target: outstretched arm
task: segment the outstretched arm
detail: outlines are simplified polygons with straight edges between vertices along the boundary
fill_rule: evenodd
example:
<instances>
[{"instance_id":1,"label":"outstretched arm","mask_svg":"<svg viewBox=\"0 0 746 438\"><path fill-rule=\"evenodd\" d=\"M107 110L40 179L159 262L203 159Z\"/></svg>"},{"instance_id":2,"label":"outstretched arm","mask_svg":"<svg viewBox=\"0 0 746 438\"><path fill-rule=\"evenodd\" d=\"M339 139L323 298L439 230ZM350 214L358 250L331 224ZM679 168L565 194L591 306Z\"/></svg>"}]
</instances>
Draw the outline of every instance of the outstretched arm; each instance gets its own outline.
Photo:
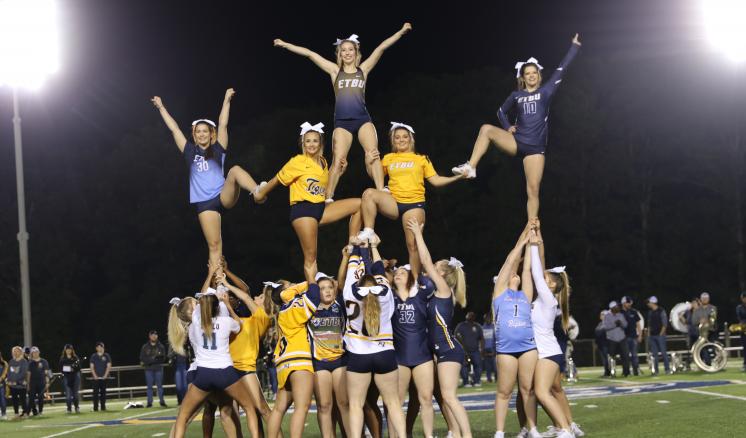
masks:
<instances>
[{"instance_id":1,"label":"outstretched arm","mask_svg":"<svg viewBox=\"0 0 746 438\"><path fill-rule=\"evenodd\" d=\"M439 298L447 298L451 297L452 293L450 288L443 277L439 274L432 261L432 259L423 237L422 232L424 225L419 223L416 218L412 218L407 223L407 228L414 234L419 254L420 261L427 274L433 281L436 287L435 296Z\"/></svg>"},{"instance_id":2,"label":"outstretched arm","mask_svg":"<svg viewBox=\"0 0 746 438\"><path fill-rule=\"evenodd\" d=\"M293 53L303 56L310 59L315 64L325 72L331 76L331 80L333 81L338 72L337 64L324 58L318 54L304 47L294 45L286 42L280 39L274 39L274 46L286 49Z\"/></svg>"},{"instance_id":3,"label":"outstretched arm","mask_svg":"<svg viewBox=\"0 0 746 438\"><path fill-rule=\"evenodd\" d=\"M228 145L228 132L227 128L229 119L230 106L230 102L235 93L234 88L230 88L226 91L223 103L218 122L217 139L224 149L227 149Z\"/></svg>"},{"instance_id":4,"label":"outstretched arm","mask_svg":"<svg viewBox=\"0 0 746 438\"><path fill-rule=\"evenodd\" d=\"M534 289L533 285L531 269L531 245L526 245L524 249L523 267L521 277L521 287L530 303L533 299ZM532 235L536 235L532 230L529 234Z\"/></svg>"},{"instance_id":5,"label":"outstretched arm","mask_svg":"<svg viewBox=\"0 0 746 438\"><path fill-rule=\"evenodd\" d=\"M213 266L208 260L208 273L206 278L200 291L202 293L206 292L209 287L213 276L217 270L218 268L217 266Z\"/></svg>"},{"instance_id":6,"label":"outstretched arm","mask_svg":"<svg viewBox=\"0 0 746 438\"><path fill-rule=\"evenodd\" d=\"M551 93L561 83L565 70L572 62L579 52L582 43L579 40L579 34L576 33L572 40L571 46L568 52L563 59L560 64L551 76L547 84Z\"/></svg>"},{"instance_id":7,"label":"outstretched arm","mask_svg":"<svg viewBox=\"0 0 746 438\"><path fill-rule=\"evenodd\" d=\"M338 281L338 288L341 292L343 289L347 273L347 269L349 261L351 245L345 245L342 251L342 255L339 268L337 277Z\"/></svg>"},{"instance_id":8,"label":"outstretched arm","mask_svg":"<svg viewBox=\"0 0 746 438\"><path fill-rule=\"evenodd\" d=\"M440 175L435 175L427 178L428 183L434 187L442 187L464 178L463 174L453 176L449 177L445 177Z\"/></svg>"},{"instance_id":9,"label":"outstretched arm","mask_svg":"<svg viewBox=\"0 0 746 438\"><path fill-rule=\"evenodd\" d=\"M225 286L240 300L248 307L253 315L258 308L258 307L252 298L248 294L247 292L231 284L225 279L220 282Z\"/></svg>"},{"instance_id":10,"label":"outstretched arm","mask_svg":"<svg viewBox=\"0 0 746 438\"><path fill-rule=\"evenodd\" d=\"M227 261L223 257L222 262L222 268L228 279L236 285L236 287L248 294L249 292L249 288L247 284L239 277L234 273L228 269Z\"/></svg>"},{"instance_id":11,"label":"outstretched arm","mask_svg":"<svg viewBox=\"0 0 746 438\"><path fill-rule=\"evenodd\" d=\"M367 78L370 71L375 67L384 51L399 40L403 35L410 31L412 27L410 23L404 23L401 29L393 35L382 42L360 66Z\"/></svg>"},{"instance_id":12,"label":"outstretched arm","mask_svg":"<svg viewBox=\"0 0 746 438\"><path fill-rule=\"evenodd\" d=\"M258 203L263 203L269 193L275 188L276 188L279 183L277 176L274 176L265 186L258 186L254 194L254 200Z\"/></svg>"},{"instance_id":13,"label":"outstretched arm","mask_svg":"<svg viewBox=\"0 0 746 438\"><path fill-rule=\"evenodd\" d=\"M166 125L172 134L175 142L180 151L183 153L187 140L177 123L166 109L159 96L155 96L150 100L158 110Z\"/></svg>"},{"instance_id":14,"label":"outstretched arm","mask_svg":"<svg viewBox=\"0 0 746 438\"><path fill-rule=\"evenodd\" d=\"M498 274L493 291L493 299L499 295L508 288L510 278L511 274L517 270L517 266L520 261L521 252L528 241L528 233L530 229L530 224L527 224L519 237L515 246L508 255Z\"/></svg>"}]
</instances>

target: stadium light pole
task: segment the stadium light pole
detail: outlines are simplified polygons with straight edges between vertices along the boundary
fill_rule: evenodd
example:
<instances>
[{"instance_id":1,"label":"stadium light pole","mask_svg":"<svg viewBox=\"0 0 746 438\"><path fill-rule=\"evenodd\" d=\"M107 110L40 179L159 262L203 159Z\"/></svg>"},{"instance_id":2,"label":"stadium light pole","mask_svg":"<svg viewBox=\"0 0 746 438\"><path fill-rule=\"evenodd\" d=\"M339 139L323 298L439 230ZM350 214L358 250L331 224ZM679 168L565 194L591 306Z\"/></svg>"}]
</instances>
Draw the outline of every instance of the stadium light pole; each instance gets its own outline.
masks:
<instances>
[{"instance_id":1,"label":"stadium light pole","mask_svg":"<svg viewBox=\"0 0 746 438\"><path fill-rule=\"evenodd\" d=\"M700 7L707 37L715 48L736 64L746 61L746 28L743 24L743 18L746 14L746 3L742 0L700 0Z\"/></svg>"},{"instance_id":2,"label":"stadium light pole","mask_svg":"<svg viewBox=\"0 0 746 438\"><path fill-rule=\"evenodd\" d=\"M0 55L3 61L0 65L0 85L7 84L12 88L13 110L13 123L19 228L18 234L20 267L24 345L28 346L32 345L32 330L28 241L29 235L26 226L25 198L22 147L21 122L19 107L19 89L24 88L35 90L40 87L46 77L57 70L58 60L56 21L56 3L52 0L0 0L0 15L4 22L0 29Z\"/></svg>"}]
</instances>

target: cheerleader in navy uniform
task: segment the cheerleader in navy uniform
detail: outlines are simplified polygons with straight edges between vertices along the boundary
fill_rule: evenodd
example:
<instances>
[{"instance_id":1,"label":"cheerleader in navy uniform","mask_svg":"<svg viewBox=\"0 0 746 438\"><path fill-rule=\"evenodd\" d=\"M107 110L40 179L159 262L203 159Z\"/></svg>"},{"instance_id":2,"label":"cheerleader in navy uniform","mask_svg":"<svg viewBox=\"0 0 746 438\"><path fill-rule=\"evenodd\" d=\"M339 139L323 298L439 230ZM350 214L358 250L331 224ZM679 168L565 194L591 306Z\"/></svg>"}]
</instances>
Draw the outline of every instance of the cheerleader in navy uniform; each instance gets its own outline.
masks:
<instances>
[{"instance_id":1,"label":"cheerleader in navy uniform","mask_svg":"<svg viewBox=\"0 0 746 438\"><path fill-rule=\"evenodd\" d=\"M517 380L528 422L527 426L531 429L532 436L538 433L535 429L536 405L531 392L537 359L536 345L531 320L531 303L533 295L533 287L530 269L530 257L527 246L531 224L529 223L522 232L515 246L507 257L496 278L492 298L492 305L495 322L496 363L498 371L498 379L495 405L496 415L496 431L495 438L504 438L505 421L512 392ZM517 270L524 247L526 247L522 275L518 275Z\"/></svg>"},{"instance_id":2,"label":"cheerleader in navy uniform","mask_svg":"<svg viewBox=\"0 0 746 438\"><path fill-rule=\"evenodd\" d=\"M154 96L151 100L171 132L178 148L184 155L190 176L190 203L195 207L202 230L208 245L210 263L216 266L220 264L222 253L221 222L221 211L236 206L241 188L252 193L258 186L248 172L238 166L233 166L225 178L223 169L228 142L228 124L231 99L236 92L231 88L226 91L217 126L208 119L195 120L192 124L192 141L188 141L178 124L168 112L159 96Z\"/></svg>"},{"instance_id":3,"label":"cheerleader in navy uniform","mask_svg":"<svg viewBox=\"0 0 746 438\"><path fill-rule=\"evenodd\" d=\"M552 75L547 83L542 86L541 66L533 56L526 62L516 63L518 89L509 96L498 111L498 118L503 128L487 124L481 126L471 157L467 162L452 169L454 173L470 178L475 178L477 165L492 143L509 156L518 156L522 158L526 180L527 198L527 211L529 219L537 217L539 209L539 191L544 169L545 159L544 155L547 144L549 111L551 102L561 81L565 70L573 60L579 51L581 44L577 33L572 40L570 50ZM512 124L508 117L508 113L515 108L517 112L517 118Z\"/></svg>"},{"instance_id":4,"label":"cheerleader in navy uniform","mask_svg":"<svg viewBox=\"0 0 746 438\"><path fill-rule=\"evenodd\" d=\"M344 170L343 162L345 161L355 134L366 153L366 170L374 181L376 189L384 189L384 174L379 158L368 159L368 154L378 151L377 133L365 105L365 89L368 76L380 59L384 51L412 29L411 23L405 23L400 30L380 44L365 61L361 62L360 43L356 34L345 39L336 41L336 62L329 61L311 50L285 42L279 38L274 40L275 46L284 48L294 53L308 58L330 76L336 97L335 110L335 128L333 134L333 162L326 194L327 199L332 199L339 179Z\"/></svg>"},{"instance_id":5,"label":"cheerleader in navy uniform","mask_svg":"<svg viewBox=\"0 0 746 438\"><path fill-rule=\"evenodd\" d=\"M472 437L468 416L457 396L458 382L464 359L464 350L453 335L450 326L456 302L463 308L466 304L466 291L465 278L461 263L454 259L449 261L441 260L434 265L422 234L423 225L415 219L410 219L407 224L408 229L414 234L422 266L428 277L421 277L421 287L430 288L435 291L428 304L428 326L429 344L436 358L438 380L445 409L450 412L456 424L448 425L460 431L460 436L465 438Z\"/></svg>"}]
</instances>

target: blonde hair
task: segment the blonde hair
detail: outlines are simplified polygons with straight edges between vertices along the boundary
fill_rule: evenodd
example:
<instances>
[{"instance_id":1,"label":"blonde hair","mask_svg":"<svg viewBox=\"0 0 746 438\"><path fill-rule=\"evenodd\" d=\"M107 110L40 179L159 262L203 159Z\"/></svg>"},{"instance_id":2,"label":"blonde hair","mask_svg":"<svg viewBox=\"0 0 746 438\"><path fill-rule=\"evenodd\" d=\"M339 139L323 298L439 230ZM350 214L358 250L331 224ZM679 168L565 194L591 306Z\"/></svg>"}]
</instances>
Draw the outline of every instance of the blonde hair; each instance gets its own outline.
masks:
<instances>
[{"instance_id":1,"label":"blonde hair","mask_svg":"<svg viewBox=\"0 0 746 438\"><path fill-rule=\"evenodd\" d=\"M200 307L201 327L204 333L208 338L212 336L213 330L213 325L212 320L218 313L219 304L217 296L211 294L206 295L202 295L199 300Z\"/></svg>"},{"instance_id":2,"label":"blonde hair","mask_svg":"<svg viewBox=\"0 0 746 438\"><path fill-rule=\"evenodd\" d=\"M369 294L365 296L362 302L364 323L363 326L368 336L374 337L378 335L380 330L380 323L381 307L377 296L369 293ZM361 286L374 286L378 284L372 275L365 275L360 280L358 284Z\"/></svg>"},{"instance_id":3,"label":"blonde hair","mask_svg":"<svg viewBox=\"0 0 746 438\"><path fill-rule=\"evenodd\" d=\"M203 125L207 126L210 133L210 144L213 144L217 142L217 132L216 128L209 124L205 122L200 122L192 126L192 138L195 143L197 142L196 137L196 130L198 126Z\"/></svg>"},{"instance_id":4,"label":"blonde hair","mask_svg":"<svg viewBox=\"0 0 746 438\"><path fill-rule=\"evenodd\" d=\"M559 305L561 312L562 326L564 331L567 332L569 325L569 296L571 289L569 279L569 277L566 272L556 273L549 272L549 274L555 282L553 293L558 296Z\"/></svg>"},{"instance_id":5,"label":"blonde hair","mask_svg":"<svg viewBox=\"0 0 746 438\"><path fill-rule=\"evenodd\" d=\"M465 308L467 302L466 295L466 286L465 273L462 268L450 265L447 260L439 260L437 263L444 272L444 279L453 292L453 296L454 304L457 304L463 308Z\"/></svg>"},{"instance_id":6,"label":"blonde hair","mask_svg":"<svg viewBox=\"0 0 746 438\"><path fill-rule=\"evenodd\" d=\"M188 327L191 323L191 319L190 304L197 303L193 297L186 297L177 304L172 305L169 313L167 335L169 342L173 350L178 354L183 356L186 354L184 348L188 335Z\"/></svg>"},{"instance_id":7,"label":"blonde hair","mask_svg":"<svg viewBox=\"0 0 746 438\"><path fill-rule=\"evenodd\" d=\"M322 163L322 167L327 167L327 163L324 156L325 138L324 134L316 131L309 131L299 137L299 145L301 154L305 154L304 143L305 136L311 133L316 133L319 137L319 144L320 146L318 155Z\"/></svg>"},{"instance_id":8,"label":"blonde hair","mask_svg":"<svg viewBox=\"0 0 746 438\"><path fill-rule=\"evenodd\" d=\"M394 136L397 130L403 130L407 132L409 134L410 138L410 147L408 152L415 152L415 138L414 133L413 133L408 130L404 128L399 127L392 130L390 130L389 137L391 147L392 151L395 151L394 140Z\"/></svg>"},{"instance_id":9,"label":"blonde hair","mask_svg":"<svg viewBox=\"0 0 746 438\"><path fill-rule=\"evenodd\" d=\"M343 65L343 62L341 54L341 49L344 44L349 43L353 45L355 49L356 54L355 58L355 62L354 64L356 68L360 66L361 60L361 56L360 48L359 44L352 41L346 40L339 44L336 48L336 61L338 69L342 69Z\"/></svg>"},{"instance_id":10,"label":"blonde hair","mask_svg":"<svg viewBox=\"0 0 746 438\"><path fill-rule=\"evenodd\" d=\"M264 295L264 308L265 312L271 320L275 320L278 312L279 307L272 299L273 286L268 285L264 287L262 294ZM277 283L282 283L284 280L278 280Z\"/></svg>"},{"instance_id":11,"label":"blonde hair","mask_svg":"<svg viewBox=\"0 0 746 438\"><path fill-rule=\"evenodd\" d=\"M525 63L521 68L519 77L517 79L517 90L524 90L527 88L524 78L523 80L523 75L527 67L532 66L537 69L538 78L538 82L537 86L541 86L542 81L542 77L541 70L539 69L537 64L533 63Z\"/></svg>"}]
</instances>

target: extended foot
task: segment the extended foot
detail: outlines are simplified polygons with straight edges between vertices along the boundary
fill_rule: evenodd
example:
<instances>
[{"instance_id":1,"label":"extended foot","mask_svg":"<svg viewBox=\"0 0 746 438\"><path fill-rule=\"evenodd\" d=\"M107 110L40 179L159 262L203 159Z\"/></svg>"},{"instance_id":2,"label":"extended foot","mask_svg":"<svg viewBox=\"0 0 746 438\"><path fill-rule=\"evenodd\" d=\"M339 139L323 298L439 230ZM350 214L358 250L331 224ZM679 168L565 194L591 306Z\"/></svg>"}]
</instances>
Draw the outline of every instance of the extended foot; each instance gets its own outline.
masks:
<instances>
[{"instance_id":1,"label":"extended foot","mask_svg":"<svg viewBox=\"0 0 746 438\"><path fill-rule=\"evenodd\" d=\"M476 178L476 170L471 166L469 162L460 165L451 169L454 175L460 175L468 179Z\"/></svg>"},{"instance_id":2,"label":"extended foot","mask_svg":"<svg viewBox=\"0 0 746 438\"><path fill-rule=\"evenodd\" d=\"M572 424L571 422L571 429L573 433L576 437L581 437L585 436L585 433L580 427L577 423L573 422Z\"/></svg>"},{"instance_id":3,"label":"extended foot","mask_svg":"<svg viewBox=\"0 0 746 438\"><path fill-rule=\"evenodd\" d=\"M367 227L358 233L357 238L359 241L363 242L371 240L375 234L374 230L371 228L367 228Z\"/></svg>"},{"instance_id":4,"label":"extended foot","mask_svg":"<svg viewBox=\"0 0 746 438\"><path fill-rule=\"evenodd\" d=\"M252 193L254 200L257 204L261 204L265 202L266 201L266 197L261 193L262 189L267 185L267 181L263 181L258 185L256 186Z\"/></svg>"}]
</instances>

